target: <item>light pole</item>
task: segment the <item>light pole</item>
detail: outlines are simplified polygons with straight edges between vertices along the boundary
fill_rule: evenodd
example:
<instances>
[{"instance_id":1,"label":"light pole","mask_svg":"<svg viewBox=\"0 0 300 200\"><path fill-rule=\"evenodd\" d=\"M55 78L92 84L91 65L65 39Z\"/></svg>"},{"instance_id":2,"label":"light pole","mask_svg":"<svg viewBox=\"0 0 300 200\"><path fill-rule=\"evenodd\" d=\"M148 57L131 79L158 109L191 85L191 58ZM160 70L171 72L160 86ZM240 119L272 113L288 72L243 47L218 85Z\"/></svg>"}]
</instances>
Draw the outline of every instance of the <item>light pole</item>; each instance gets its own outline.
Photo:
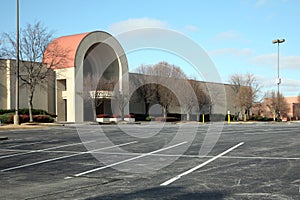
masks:
<instances>
[{"instance_id":1,"label":"light pole","mask_svg":"<svg viewBox=\"0 0 300 200\"><path fill-rule=\"evenodd\" d=\"M15 108L14 123L15 125L19 125L19 0L16 0L16 86L15 93L16 91Z\"/></svg>"},{"instance_id":2,"label":"light pole","mask_svg":"<svg viewBox=\"0 0 300 200\"><path fill-rule=\"evenodd\" d=\"M277 84L278 88L277 93L277 120L279 123L280 119L280 88L281 80L279 70L279 44L285 42L285 39L276 39L271 42L274 44L278 44L278 64L277 73L278 71Z\"/></svg>"}]
</instances>

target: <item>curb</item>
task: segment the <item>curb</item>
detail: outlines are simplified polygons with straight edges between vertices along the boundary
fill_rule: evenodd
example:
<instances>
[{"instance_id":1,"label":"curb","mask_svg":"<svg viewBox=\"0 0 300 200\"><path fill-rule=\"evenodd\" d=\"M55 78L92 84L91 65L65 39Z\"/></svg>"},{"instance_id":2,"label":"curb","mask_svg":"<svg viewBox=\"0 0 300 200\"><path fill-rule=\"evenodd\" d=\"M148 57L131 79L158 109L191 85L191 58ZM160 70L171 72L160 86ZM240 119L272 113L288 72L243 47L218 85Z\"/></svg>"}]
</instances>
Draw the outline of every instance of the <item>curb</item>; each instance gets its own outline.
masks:
<instances>
[{"instance_id":1,"label":"curb","mask_svg":"<svg viewBox=\"0 0 300 200\"><path fill-rule=\"evenodd\" d=\"M42 129L51 127L56 126L61 126L61 125L54 123L56 124L48 123L24 123L20 125L10 125L12 124L8 125L0 126L0 131L18 130L25 129Z\"/></svg>"}]
</instances>

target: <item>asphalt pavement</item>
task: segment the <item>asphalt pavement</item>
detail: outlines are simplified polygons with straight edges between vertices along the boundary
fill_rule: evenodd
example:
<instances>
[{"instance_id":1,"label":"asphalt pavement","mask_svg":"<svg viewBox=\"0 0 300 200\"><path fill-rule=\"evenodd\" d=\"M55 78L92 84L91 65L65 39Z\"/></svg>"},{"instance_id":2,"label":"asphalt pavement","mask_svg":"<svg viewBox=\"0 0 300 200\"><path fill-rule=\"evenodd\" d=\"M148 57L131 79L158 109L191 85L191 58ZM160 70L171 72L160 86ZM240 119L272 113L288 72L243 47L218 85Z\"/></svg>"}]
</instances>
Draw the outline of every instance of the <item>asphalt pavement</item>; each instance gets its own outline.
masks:
<instances>
[{"instance_id":1,"label":"asphalt pavement","mask_svg":"<svg viewBox=\"0 0 300 200\"><path fill-rule=\"evenodd\" d=\"M0 137L9 137L0 141L0 199L300 199L300 123L248 124L208 124L204 125L188 124L158 124L122 125L74 125L47 127L35 129L11 130L0 130Z\"/></svg>"}]
</instances>

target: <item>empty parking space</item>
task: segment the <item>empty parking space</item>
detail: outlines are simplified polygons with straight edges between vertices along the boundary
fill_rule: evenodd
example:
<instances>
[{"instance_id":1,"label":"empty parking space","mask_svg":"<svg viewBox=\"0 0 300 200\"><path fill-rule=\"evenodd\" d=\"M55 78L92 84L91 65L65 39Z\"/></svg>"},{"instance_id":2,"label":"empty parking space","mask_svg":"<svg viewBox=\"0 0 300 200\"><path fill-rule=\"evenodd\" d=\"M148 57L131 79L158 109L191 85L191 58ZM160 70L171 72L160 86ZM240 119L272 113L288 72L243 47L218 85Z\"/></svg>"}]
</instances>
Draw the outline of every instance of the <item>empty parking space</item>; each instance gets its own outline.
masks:
<instances>
[{"instance_id":1,"label":"empty parking space","mask_svg":"<svg viewBox=\"0 0 300 200\"><path fill-rule=\"evenodd\" d=\"M95 125L59 127L37 130L0 132L9 136L9 140L0 141L0 177L2 185L0 195L0 199L70 199L86 199L90 198L101 199L207 199L297 199L300 195L300 124L256 124L224 125L222 133L208 155L198 155L208 133L209 125L200 125L191 141L188 134L192 134L188 128L185 134L173 141L181 125L173 124L166 124L158 133L147 136L149 129L145 128L140 137L127 132L137 128L136 125L122 125L126 128L115 126L99 126ZM100 127L103 134L98 134ZM83 139L82 133L87 133Z\"/></svg>"}]
</instances>

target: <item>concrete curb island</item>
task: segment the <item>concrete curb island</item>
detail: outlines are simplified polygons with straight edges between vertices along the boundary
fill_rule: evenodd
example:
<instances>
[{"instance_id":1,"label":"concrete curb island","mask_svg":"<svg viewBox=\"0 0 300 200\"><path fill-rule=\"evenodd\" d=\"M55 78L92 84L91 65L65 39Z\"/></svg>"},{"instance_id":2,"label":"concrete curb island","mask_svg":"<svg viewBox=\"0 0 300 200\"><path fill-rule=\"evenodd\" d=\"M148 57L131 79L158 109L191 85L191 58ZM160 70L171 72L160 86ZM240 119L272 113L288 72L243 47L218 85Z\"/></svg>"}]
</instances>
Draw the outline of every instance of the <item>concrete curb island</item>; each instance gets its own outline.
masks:
<instances>
[{"instance_id":1,"label":"concrete curb island","mask_svg":"<svg viewBox=\"0 0 300 200\"><path fill-rule=\"evenodd\" d=\"M3 130L11 130L26 129L43 128L51 126L61 126L61 124L53 123L23 123L19 125L9 124L7 124L0 126L0 131Z\"/></svg>"},{"instance_id":2,"label":"concrete curb island","mask_svg":"<svg viewBox=\"0 0 300 200\"><path fill-rule=\"evenodd\" d=\"M0 127L0 133L6 133L4 132L14 130L31 129L40 129L47 128L53 126L62 126L62 124L54 123L22 123L24 124L17 125L11 124L7 124L3 125L3 123ZM8 136L0 135L0 141L3 140L8 140Z\"/></svg>"}]
</instances>

